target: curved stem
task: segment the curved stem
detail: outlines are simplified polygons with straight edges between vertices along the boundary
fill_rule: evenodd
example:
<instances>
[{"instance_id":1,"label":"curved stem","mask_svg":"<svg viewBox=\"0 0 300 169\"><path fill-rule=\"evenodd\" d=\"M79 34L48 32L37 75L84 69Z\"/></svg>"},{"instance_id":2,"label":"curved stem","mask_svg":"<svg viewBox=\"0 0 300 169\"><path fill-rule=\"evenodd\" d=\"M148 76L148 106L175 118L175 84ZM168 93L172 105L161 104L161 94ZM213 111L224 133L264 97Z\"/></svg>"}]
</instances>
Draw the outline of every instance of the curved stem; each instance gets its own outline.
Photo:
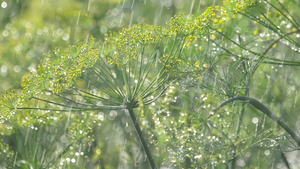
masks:
<instances>
[{"instance_id":1,"label":"curved stem","mask_svg":"<svg viewBox=\"0 0 300 169\"><path fill-rule=\"evenodd\" d=\"M142 144L142 146L145 152L151 167L151 169L157 169L157 168L151 153L149 149L145 139L144 137L141 129L137 119L135 115L132 107L128 107L127 110L128 110L133 123L139 138Z\"/></svg>"},{"instance_id":2,"label":"curved stem","mask_svg":"<svg viewBox=\"0 0 300 169\"><path fill-rule=\"evenodd\" d=\"M297 144L299 147L300 145L300 137L285 123L281 120L272 112L263 104L257 100L253 98L245 96L238 96L231 98L224 102L214 110L217 111L222 107L228 104L229 103L233 102L237 100L246 101L254 107L259 110L270 118L285 130L294 140Z\"/></svg>"}]
</instances>

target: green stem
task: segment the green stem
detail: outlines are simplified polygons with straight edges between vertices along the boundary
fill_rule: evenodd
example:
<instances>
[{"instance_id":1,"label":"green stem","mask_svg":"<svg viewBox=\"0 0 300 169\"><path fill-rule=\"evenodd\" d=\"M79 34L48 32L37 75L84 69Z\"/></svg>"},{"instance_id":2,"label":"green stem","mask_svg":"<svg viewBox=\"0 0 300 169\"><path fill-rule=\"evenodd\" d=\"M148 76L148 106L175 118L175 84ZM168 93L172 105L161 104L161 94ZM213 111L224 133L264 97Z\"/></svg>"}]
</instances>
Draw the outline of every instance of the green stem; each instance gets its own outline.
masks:
<instances>
[{"instance_id":1,"label":"green stem","mask_svg":"<svg viewBox=\"0 0 300 169\"><path fill-rule=\"evenodd\" d=\"M245 111L245 104L247 103L243 103L242 108L239 114L238 119L237 129L236 131L235 140L238 140L239 138L240 133L241 129L241 126L243 118ZM245 80L247 85L245 86L247 86L245 90L245 93L243 93L247 96L249 96L250 77L250 73L251 72L247 71L247 66L245 62L246 61L242 61L243 68L246 73L245 76ZM233 158L231 165L231 169L235 169L236 167L237 156L236 155L236 147L234 147ZM239 37L239 44L242 45L242 42ZM254 69L253 73L255 71Z\"/></svg>"},{"instance_id":2,"label":"green stem","mask_svg":"<svg viewBox=\"0 0 300 169\"><path fill-rule=\"evenodd\" d=\"M142 144L142 146L145 152L151 167L151 169L157 169L157 168L151 153L149 149L145 139L144 137L141 129L137 119L134 113L133 108L129 106L127 109L128 110L133 123L139 138Z\"/></svg>"},{"instance_id":3,"label":"green stem","mask_svg":"<svg viewBox=\"0 0 300 169\"><path fill-rule=\"evenodd\" d=\"M284 153L282 151L281 154L281 158L282 158L284 163L287 168L287 169L291 169L291 168L287 159Z\"/></svg>"},{"instance_id":4,"label":"green stem","mask_svg":"<svg viewBox=\"0 0 300 169\"><path fill-rule=\"evenodd\" d=\"M233 102L237 100L246 101L254 107L259 110L270 118L285 130L294 140L297 144L299 147L300 145L300 137L285 123L281 120L272 112L263 104L257 100L253 98L245 96L238 96L231 98L224 102L214 110L217 111L222 107L228 104L229 103Z\"/></svg>"}]
</instances>

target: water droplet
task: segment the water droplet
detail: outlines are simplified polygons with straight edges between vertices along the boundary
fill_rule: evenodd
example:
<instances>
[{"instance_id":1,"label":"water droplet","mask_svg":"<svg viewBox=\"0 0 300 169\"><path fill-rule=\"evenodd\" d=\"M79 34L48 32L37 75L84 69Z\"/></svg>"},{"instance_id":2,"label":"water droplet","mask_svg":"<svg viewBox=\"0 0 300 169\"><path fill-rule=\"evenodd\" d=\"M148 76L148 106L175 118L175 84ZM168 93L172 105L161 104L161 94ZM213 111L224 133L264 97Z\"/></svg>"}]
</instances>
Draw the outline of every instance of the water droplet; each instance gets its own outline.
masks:
<instances>
[{"instance_id":1,"label":"water droplet","mask_svg":"<svg viewBox=\"0 0 300 169\"><path fill-rule=\"evenodd\" d=\"M103 121L104 119L104 113L103 112L99 112L97 116L97 119Z\"/></svg>"},{"instance_id":2,"label":"water droplet","mask_svg":"<svg viewBox=\"0 0 300 169\"><path fill-rule=\"evenodd\" d=\"M265 150L264 153L266 156L270 155L270 150Z\"/></svg>"},{"instance_id":3,"label":"water droplet","mask_svg":"<svg viewBox=\"0 0 300 169\"><path fill-rule=\"evenodd\" d=\"M7 66L6 65L2 65L0 69L2 74L6 74L7 72Z\"/></svg>"},{"instance_id":4,"label":"water droplet","mask_svg":"<svg viewBox=\"0 0 300 169\"><path fill-rule=\"evenodd\" d=\"M256 124L258 123L258 118L256 117L255 116L252 120L253 123Z\"/></svg>"},{"instance_id":5,"label":"water droplet","mask_svg":"<svg viewBox=\"0 0 300 169\"><path fill-rule=\"evenodd\" d=\"M118 114L115 110L111 110L113 111L110 111L109 115L112 117L116 117Z\"/></svg>"},{"instance_id":6,"label":"water droplet","mask_svg":"<svg viewBox=\"0 0 300 169\"><path fill-rule=\"evenodd\" d=\"M2 9L3 8L6 8L7 6L7 2L3 1L1 4Z\"/></svg>"},{"instance_id":7,"label":"water droplet","mask_svg":"<svg viewBox=\"0 0 300 169\"><path fill-rule=\"evenodd\" d=\"M8 30L4 30L2 33L3 37L8 37L9 35L9 31Z\"/></svg>"},{"instance_id":8,"label":"water droplet","mask_svg":"<svg viewBox=\"0 0 300 169\"><path fill-rule=\"evenodd\" d=\"M237 165L241 167L245 167L246 164L244 160L242 159L238 159L237 161Z\"/></svg>"},{"instance_id":9,"label":"water droplet","mask_svg":"<svg viewBox=\"0 0 300 169\"><path fill-rule=\"evenodd\" d=\"M199 159L203 156L201 155L197 155L193 158L198 159Z\"/></svg>"},{"instance_id":10,"label":"water droplet","mask_svg":"<svg viewBox=\"0 0 300 169\"><path fill-rule=\"evenodd\" d=\"M102 106L104 104L100 101L97 101L96 104L98 106Z\"/></svg>"},{"instance_id":11,"label":"water droplet","mask_svg":"<svg viewBox=\"0 0 300 169\"><path fill-rule=\"evenodd\" d=\"M21 67L19 65L15 65L13 69L14 69L14 72L19 73L21 71Z\"/></svg>"},{"instance_id":12,"label":"water droplet","mask_svg":"<svg viewBox=\"0 0 300 169\"><path fill-rule=\"evenodd\" d=\"M66 41L70 38L69 34L64 34L62 38L62 39Z\"/></svg>"}]
</instances>

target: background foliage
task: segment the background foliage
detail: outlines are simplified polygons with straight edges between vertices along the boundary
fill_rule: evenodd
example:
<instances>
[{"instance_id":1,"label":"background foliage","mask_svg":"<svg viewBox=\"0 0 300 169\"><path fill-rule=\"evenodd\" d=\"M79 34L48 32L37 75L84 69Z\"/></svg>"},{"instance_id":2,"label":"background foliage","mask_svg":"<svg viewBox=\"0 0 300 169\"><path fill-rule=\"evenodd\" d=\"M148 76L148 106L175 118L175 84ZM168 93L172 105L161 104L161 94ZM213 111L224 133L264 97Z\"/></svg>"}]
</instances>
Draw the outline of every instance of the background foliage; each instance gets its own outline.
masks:
<instances>
[{"instance_id":1,"label":"background foliage","mask_svg":"<svg viewBox=\"0 0 300 169\"><path fill-rule=\"evenodd\" d=\"M1 1L0 75L1 93L1 119L0 166L7 168L150 168L145 150L140 141L132 115L133 110L137 118L156 165L161 168L299 168L298 153L299 143L272 119L246 102L239 100L217 107L224 101L237 96L250 96L257 99L271 110L298 135L299 121L298 78L300 42L299 5L298 1L249 1L185 1L181 0L123 1L89 1L65 0L57 2L31 0L33 1ZM5 93L6 89L16 89Z\"/></svg>"}]
</instances>

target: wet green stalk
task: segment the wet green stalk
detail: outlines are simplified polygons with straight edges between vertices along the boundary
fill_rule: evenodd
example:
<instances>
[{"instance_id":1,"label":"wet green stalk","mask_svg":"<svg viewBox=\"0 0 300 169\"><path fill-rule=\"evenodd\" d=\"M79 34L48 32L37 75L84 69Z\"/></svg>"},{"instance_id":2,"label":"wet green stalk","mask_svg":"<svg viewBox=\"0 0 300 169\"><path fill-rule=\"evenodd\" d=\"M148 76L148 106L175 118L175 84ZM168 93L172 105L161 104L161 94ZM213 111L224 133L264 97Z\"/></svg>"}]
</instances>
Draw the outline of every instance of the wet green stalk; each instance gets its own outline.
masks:
<instances>
[{"instance_id":1,"label":"wet green stalk","mask_svg":"<svg viewBox=\"0 0 300 169\"><path fill-rule=\"evenodd\" d=\"M281 120L263 104L257 100L253 98L245 96L238 96L231 98L224 102L214 110L217 111L222 107L228 104L229 103L233 102L237 100L244 101L248 101L246 102L252 105L252 106L259 110L270 118L285 130L293 139L297 144L299 147L300 145L300 137L285 123Z\"/></svg>"},{"instance_id":2,"label":"wet green stalk","mask_svg":"<svg viewBox=\"0 0 300 169\"><path fill-rule=\"evenodd\" d=\"M157 169L157 168L151 153L146 142L145 137L144 137L141 129L137 119L135 115L132 107L130 106L126 108L128 109L126 110L128 110L133 123L139 138L142 144L142 146L145 152L151 167L151 169Z\"/></svg>"}]
</instances>

